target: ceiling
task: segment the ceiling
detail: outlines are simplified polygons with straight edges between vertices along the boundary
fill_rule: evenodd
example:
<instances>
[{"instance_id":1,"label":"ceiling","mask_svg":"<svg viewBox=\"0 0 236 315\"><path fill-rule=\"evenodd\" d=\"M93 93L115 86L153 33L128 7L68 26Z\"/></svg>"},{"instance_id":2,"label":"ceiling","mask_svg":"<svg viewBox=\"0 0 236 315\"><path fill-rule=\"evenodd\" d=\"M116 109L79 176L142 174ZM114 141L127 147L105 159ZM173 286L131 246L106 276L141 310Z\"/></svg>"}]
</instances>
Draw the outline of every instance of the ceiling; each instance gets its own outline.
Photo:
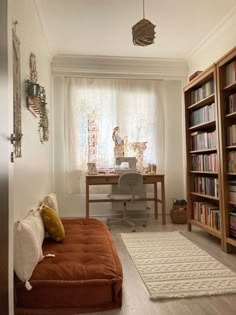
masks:
<instances>
[{"instance_id":1,"label":"ceiling","mask_svg":"<svg viewBox=\"0 0 236 315\"><path fill-rule=\"evenodd\" d=\"M131 27L143 18L143 0L36 0L38 8L48 45L52 55L64 54L130 57L167 58L183 59L187 59L191 54L204 40L211 33L222 23L227 19L227 15L236 7L236 0L145 0L145 18L149 20L156 25L156 38L154 44L146 47L134 46L132 42L132 34Z\"/></svg>"}]
</instances>

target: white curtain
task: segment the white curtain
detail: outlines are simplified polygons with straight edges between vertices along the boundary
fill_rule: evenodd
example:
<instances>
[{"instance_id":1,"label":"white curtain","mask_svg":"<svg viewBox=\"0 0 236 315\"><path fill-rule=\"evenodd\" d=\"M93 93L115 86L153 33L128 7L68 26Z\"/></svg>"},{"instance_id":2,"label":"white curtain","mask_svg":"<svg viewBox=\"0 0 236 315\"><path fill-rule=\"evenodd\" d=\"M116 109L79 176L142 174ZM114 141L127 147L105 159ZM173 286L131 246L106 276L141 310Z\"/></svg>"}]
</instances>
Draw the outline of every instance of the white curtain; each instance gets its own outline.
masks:
<instances>
[{"instance_id":1,"label":"white curtain","mask_svg":"<svg viewBox=\"0 0 236 315\"><path fill-rule=\"evenodd\" d=\"M160 80L143 80L84 78L67 78L65 83L65 127L66 161L66 187L67 193L85 193L85 176L89 159L88 132L89 127L88 125L89 117L95 117L97 150L96 155L98 168L110 168L114 167L114 143L112 139L112 134L114 127L119 126L120 130L120 135L123 139L126 135L128 142L147 142L143 157L144 165L152 164L156 164L158 172L164 172L164 142L165 136L164 132L165 128L164 123L164 81Z\"/></svg>"}]
</instances>

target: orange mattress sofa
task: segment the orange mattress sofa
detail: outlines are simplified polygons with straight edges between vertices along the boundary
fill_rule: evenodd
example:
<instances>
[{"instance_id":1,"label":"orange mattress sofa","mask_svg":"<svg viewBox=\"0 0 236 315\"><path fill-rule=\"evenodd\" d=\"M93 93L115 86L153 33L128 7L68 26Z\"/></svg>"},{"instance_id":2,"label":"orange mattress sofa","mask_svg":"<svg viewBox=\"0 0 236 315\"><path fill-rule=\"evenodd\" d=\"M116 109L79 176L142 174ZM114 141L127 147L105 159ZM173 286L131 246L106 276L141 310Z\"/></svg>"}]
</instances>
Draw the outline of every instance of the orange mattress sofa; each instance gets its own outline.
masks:
<instances>
[{"instance_id":1,"label":"orange mattress sofa","mask_svg":"<svg viewBox=\"0 0 236 315\"><path fill-rule=\"evenodd\" d=\"M122 303L122 266L112 239L110 234L105 224L95 219L62 219L66 235L62 242L56 242L46 238L43 245L43 251L44 255L51 254L55 254L55 257L45 257L35 268L30 281L32 288L30 291L26 290L24 283L15 277L15 315L49 315L47 314L66 315L108 310L121 307Z\"/></svg>"}]
</instances>

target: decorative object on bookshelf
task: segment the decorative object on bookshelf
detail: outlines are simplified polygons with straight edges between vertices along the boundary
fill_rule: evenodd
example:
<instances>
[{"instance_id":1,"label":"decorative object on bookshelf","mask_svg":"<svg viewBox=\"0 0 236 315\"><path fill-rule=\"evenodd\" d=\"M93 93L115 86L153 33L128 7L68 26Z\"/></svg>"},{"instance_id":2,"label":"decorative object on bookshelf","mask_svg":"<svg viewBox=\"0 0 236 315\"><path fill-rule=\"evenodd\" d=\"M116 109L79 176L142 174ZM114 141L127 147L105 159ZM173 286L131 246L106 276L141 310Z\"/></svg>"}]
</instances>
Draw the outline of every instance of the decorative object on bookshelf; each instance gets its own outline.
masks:
<instances>
[{"instance_id":1,"label":"decorative object on bookshelf","mask_svg":"<svg viewBox=\"0 0 236 315\"><path fill-rule=\"evenodd\" d=\"M49 127L48 118L48 111L46 105L47 105L46 98L46 93L45 88L38 83L38 79L36 67L36 57L32 52L30 55L30 79L25 80L26 94L26 102L28 110L36 117L39 117L38 130L40 138L40 142L43 143L48 140Z\"/></svg>"},{"instance_id":2,"label":"decorative object on bookshelf","mask_svg":"<svg viewBox=\"0 0 236 315\"><path fill-rule=\"evenodd\" d=\"M179 232L142 232L140 233L121 233L121 237L140 275L150 294L150 299L154 300L170 298L179 298L225 294L229 294L236 293L236 273L232 271L207 253L198 247Z\"/></svg>"},{"instance_id":3,"label":"decorative object on bookshelf","mask_svg":"<svg viewBox=\"0 0 236 315\"><path fill-rule=\"evenodd\" d=\"M201 71L198 71L194 72L191 76L190 74L189 81L190 81L194 79L196 77L201 73L203 72Z\"/></svg>"},{"instance_id":4,"label":"decorative object on bookshelf","mask_svg":"<svg viewBox=\"0 0 236 315\"><path fill-rule=\"evenodd\" d=\"M184 87L185 105L187 176L188 229L191 230L191 225L196 225L211 234L217 237L221 240L221 246L224 251L230 251L231 246L236 247L236 240L232 235L231 221L234 217L232 209L236 206L236 97L236 47L235 47L207 69L201 73Z\"/></svg>"},{"instance_id":5,"label":"decorative object on bookshelf","mask_svg":"<svg viewBox=\"0 0 236 315\"><path fill-rule=\"evenodd\" d=\"M187 204L186 200L180 200L174 199L172 208L170 212L171 219L172 223L177 224L186 224L187 222Z\"/></svg>"},{"instance_id":6,"label":"decorative object on bookshelf","mask_svg":"<svg viewBox=\"0 0 236 315\"><path fill-rule=\"evenodd\" d=\"M156 26L149 21L150 20L145 19L145 1L143 0L143 19L138 22L132 27L133 43L135 45L141 46L145 46L150 45L154 43L155 33L155 28Z\"/></svg>"}]
</instances>

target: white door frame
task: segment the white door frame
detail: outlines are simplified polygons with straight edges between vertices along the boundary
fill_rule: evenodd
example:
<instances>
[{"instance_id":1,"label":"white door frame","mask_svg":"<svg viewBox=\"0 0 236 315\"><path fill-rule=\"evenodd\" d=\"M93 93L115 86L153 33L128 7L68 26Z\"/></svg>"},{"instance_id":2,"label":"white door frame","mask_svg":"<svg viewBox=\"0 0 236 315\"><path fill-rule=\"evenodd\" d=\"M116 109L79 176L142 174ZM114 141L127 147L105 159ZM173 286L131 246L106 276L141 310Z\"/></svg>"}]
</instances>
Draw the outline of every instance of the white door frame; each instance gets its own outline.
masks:
<instances>
[{"instance_id":1,"label":"white door frame","mask_svg":"<svg viewBox=\"0 0 236 315\"><path fill-rule=\"evenodd\" d=\"M14 313L13 308L13 232L12 228L13 224L13 212L10 200L11 182L12 166L10 160L10 153L11 147L9 139L12 128L13 121L12 78L12 44L10 4L12 0L0 0L0 103L0 184L0 244L1 248L0 257L0 314L11 315Z\"/></svg>"}]
</instances>

